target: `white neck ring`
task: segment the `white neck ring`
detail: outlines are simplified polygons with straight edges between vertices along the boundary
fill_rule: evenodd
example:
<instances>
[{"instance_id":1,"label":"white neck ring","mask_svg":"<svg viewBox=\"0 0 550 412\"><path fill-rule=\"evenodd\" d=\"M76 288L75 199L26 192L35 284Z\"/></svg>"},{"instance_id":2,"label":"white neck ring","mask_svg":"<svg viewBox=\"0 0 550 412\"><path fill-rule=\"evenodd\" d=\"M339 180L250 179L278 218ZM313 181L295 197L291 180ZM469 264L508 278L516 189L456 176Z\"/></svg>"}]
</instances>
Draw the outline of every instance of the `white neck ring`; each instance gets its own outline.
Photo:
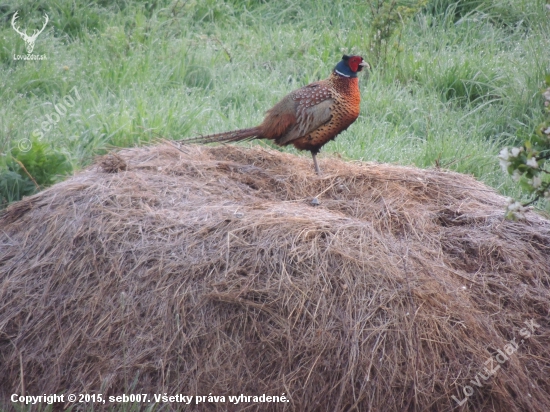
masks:
<instances>
[{"instance_id":1,"label":"white neck ring","mask_svg":"<svg viewBox=\"0 0 550 412\"><path fill-rule=\"evenodd\" d=\"M340 75L344 77L350 78L349 77L351 76L347 75L346 75L340 72L336 69L335 68L335 72Z\"/></svg>"}]
</instances>

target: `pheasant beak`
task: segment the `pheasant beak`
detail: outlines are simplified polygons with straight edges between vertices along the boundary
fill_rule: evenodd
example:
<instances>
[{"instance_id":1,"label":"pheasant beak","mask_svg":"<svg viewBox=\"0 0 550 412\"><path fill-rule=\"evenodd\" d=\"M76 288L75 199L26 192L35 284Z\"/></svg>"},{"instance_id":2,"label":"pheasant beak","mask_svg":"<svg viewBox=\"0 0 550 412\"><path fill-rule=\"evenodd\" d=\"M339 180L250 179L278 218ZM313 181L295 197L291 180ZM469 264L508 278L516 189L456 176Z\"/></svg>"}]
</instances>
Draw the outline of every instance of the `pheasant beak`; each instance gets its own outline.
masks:
<instances>
[{"instance_id":1,"label":"pheasant beak","mask_svg":"<svg viewBox=\"0 0 550 412\"><path fill-rule=\"evenodd\" d=\"M371 67L370 66L366 61L361 61L363 62L359 63L359 70L357 71L360 71L365 67L370 70Z\"/></svg>"}]
</instances>

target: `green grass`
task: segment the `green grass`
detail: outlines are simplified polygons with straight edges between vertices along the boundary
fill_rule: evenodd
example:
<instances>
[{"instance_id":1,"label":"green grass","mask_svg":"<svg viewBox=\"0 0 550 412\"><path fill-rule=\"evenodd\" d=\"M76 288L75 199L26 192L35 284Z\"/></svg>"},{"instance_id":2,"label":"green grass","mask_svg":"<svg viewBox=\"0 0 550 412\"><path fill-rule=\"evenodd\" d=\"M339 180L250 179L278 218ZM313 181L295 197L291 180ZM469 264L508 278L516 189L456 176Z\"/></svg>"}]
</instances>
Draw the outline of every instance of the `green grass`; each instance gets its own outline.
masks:
<instances>
[{"instance_id":1,"label":"green grass","mask_svg":"<svg viewBox=\"0 0 550 412\"><path fill-rule=\"evenodd\" d=\"M327 76L343 53L359 53L368 61L375 61L370 51L368 0L303 0L251 0L123 1L107 2L17 0L0 8L0 173L0 207L37 189L15 158L26 166L18 146L28 138L34 144L25 161L44 166L48 171L27 170L41 188L89 164L95 156L115 147L141 145L158 136L175 139L257 125L262 120L264 112L289 91ZM542 100L539 95L543 77L549 68L550 22L542 0L432 0L415 16L407 21L398 37L388 44L388 55L360 79L363 100L360 118L344 133L323 148L322 154L341 153L344 158L396 163L427 168L437 165L472 175L507 195L521 197L525 194L500 170L496 156L501 147L531 133L542 118ZM48 55L44 61L13 61L13 54L25 54L24 43L10 26L11 15L19 10L19 25L30 33L41 24L42 15L47 12L51 22L38 38L33 53ZM41 125L67 95L75 102L49 131L40 136ZM34 151L42 143L41 155Z\"/></svg>"}]
</instances>

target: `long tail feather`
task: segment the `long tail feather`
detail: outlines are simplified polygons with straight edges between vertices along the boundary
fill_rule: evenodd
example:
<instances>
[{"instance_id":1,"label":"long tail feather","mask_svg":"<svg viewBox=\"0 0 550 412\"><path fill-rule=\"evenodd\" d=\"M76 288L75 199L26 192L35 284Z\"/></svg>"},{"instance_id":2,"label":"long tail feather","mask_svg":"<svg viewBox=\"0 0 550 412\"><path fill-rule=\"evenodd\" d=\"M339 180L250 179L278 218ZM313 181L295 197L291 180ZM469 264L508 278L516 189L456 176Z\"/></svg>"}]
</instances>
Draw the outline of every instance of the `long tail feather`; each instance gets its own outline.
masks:
<instances>
[{"instance_id":1,"label":"long tail feather","mask_svg":"<svg viewBox=\"0 0 550 412\"><path fill-rule=\"evenodd\" d=\"M176 141L183 144L187 144L196 143L201 144L219 142L233 142L245 140L251 140L257 137L261 134L261 127L252 127L254 128L249 128L214 134L190 138Z\"/></svg>"}]
</instances>

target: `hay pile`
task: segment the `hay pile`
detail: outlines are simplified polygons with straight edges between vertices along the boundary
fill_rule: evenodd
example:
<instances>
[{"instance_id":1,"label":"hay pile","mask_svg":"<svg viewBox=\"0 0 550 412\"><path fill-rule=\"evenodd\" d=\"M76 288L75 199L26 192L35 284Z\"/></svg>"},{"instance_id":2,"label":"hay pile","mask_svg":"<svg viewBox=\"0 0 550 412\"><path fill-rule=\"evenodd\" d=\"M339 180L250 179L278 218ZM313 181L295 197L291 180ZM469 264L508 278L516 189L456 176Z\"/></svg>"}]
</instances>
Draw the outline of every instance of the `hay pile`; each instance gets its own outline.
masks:
<instances>
[{"instance_id":1,"label":"hay pile","mask_svg":"<svg viewBox=\"0 0 550 412\"><path fill-rule=\"evenodd\" d=\"M201 403L197 410L447 411L466 399L460 411L550 411L550 222L530 211L522 222L503 221L505 199L471 177L449 172L374 164L349 164L336 159L321 159L322 177L314 176L311 159L253 147L184 147L184 153L169 145L120 151L113 169L113 157L101 163L39 194L12 205L0 217L0 395L6 399L13 393L96 393L111 395L134 393L226 396L226 403ZM263 395L287 395L290 403L228 403L228 395ZM499 365L496 357L515 339L518 349ZM312 197L318 197L320 206L311 206ZM165 404L166 408L182 408L182 404Z\"/></svg>"}]
</instances>

